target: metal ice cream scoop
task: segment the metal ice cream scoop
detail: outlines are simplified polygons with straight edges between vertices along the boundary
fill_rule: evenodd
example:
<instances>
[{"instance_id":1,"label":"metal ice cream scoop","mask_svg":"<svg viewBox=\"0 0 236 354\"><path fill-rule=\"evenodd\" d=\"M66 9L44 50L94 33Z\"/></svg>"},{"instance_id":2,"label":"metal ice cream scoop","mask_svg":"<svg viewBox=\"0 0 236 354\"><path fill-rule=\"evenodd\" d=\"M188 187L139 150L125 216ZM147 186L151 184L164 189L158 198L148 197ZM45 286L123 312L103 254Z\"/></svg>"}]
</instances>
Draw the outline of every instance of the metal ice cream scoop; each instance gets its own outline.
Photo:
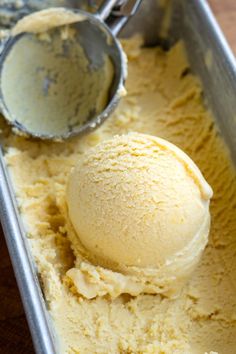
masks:
<instances>
[{"instance_id":1,"label":"metal ice cream scoop","mask_svg":"<svg viewBox=\"0 0 236 354\"><path fill-rule=\"evenodd\" d=\"M103 2L95 15L80 10L59 8L45 10L23 18L3 44L0 59L0 109L6 119L19 133L43 139L61 140L90 131L103 123L113 110L124 92L124 83L126 76L126 62L124 54L116 36L128 20L137 10L141 0L108 0ZM104 21L109 22L109 27Z\"/></svg>"}]
</instances>

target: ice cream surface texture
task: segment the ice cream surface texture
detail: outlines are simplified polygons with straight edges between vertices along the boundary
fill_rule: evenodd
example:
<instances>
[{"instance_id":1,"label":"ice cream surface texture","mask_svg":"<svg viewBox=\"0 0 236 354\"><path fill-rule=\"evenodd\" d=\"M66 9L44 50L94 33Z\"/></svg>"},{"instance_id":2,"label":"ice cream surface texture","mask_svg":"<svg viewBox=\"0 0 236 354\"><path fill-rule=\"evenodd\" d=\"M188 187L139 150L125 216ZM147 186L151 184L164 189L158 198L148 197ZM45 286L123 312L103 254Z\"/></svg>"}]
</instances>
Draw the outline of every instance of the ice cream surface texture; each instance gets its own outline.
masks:
<instances>
[{"instance_id":1,"label":"ice cream surface texture","mask_svg":"<svg viewBox=\"0 0 236 354\"><path fill-rule=\"evenodd\" d=\"M228 152L211 115L204 105L202 97L202 87L197 78L192 74L181 43L176 44L167 53L159 48L143 48L141 38L134 37L121 42L128 56L127 96L121 100L116 111L99 129L88 135L81 138L75 138L60 144L31 140L12 134L4 120L0 120L2 135L1 141L6 152L5 157L13 181L19 207L27 233L29 244L36 262L48 308L60 343L58 353L81 354L129 354L203 354L213 352L224 354L235 354L236 322L236 242L236 184L235 171ZM77 268L78 250L77 237L68 217L66 194L68 181L72 169L90 148L117 135L122 135L130 132L135 132L147 134L165 139L178 146L193 159L214 191L210 206L211 216L211 226L208 243L199 264L182 290L179 297L172 299L156 294L142 294L133 297L125 293L113 299L109 296L98 296L91 300L79 295L73 283L68 282L68 271ZM89 214L85 217L89 222ZM90 274L97 276L96 272Z\"/></svg>"},{"instance_id":2,"label":"ice cream surface texture","mask_svg":"<svg viewBox=\"0 0 236 354\"><path fill-rule=\"evenodd\" d=\"M197 167L187 155L175 146L165 140L145 134L132 133L122 136L117 136L98 145L86 153L73 171L69 179L67 197L69 215L82 245L78 246L77 267L66 273L73 282L79 293L89 298L108 293L113 296L117 296L124 292L134 296L142 292L176 295L176 291L180 289L184 281L195 267L206 244L210 226L209 200L212 195L212 191ZM78 240L73 246L76 252ZM95 272L99 277L91 276ZM79 251L84 247L83 254Z\"/></svg>"},{"instance_id":3,"label":"ice cream surface texture","mask_svg":"<svg viewBox=\"0 0 236 354\"><path fill-rule=\"evenodd\" d=\"M35 33L42 33L47 31L55 27L67 25L84 20L86 16L71 11L64 8L52 8L46 9L36 12L24 17L16 23L11 32L13 36L19 35L19 34L24 32Z\"/></svg>"}]
</instances>

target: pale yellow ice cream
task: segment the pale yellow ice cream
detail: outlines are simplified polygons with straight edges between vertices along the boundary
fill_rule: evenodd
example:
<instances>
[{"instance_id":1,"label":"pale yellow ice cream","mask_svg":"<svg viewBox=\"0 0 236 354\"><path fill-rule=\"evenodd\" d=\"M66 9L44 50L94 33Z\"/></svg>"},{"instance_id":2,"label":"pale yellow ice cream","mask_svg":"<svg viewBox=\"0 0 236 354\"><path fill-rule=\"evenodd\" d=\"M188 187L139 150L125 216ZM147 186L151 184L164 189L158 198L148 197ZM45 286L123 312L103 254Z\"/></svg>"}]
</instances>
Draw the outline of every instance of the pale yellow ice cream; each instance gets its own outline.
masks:
<instances>
[{"instance_id":1,"label":"pale yellow ice cream","mask_svg":"<svg viewBox=\"0 0 236 354\"><path fill-rule=\"evenodd\" d=\"M211 115L204 105L202 97L202 87L197 78L191 73L182 44L178 43L167 52L157 48L143 48L140 38L133 38L122 42L129 59L129 73L126 85L128 95L122 99L116 111L101 127L91 134L59 144L32 140L14 135L1 118L0 125L3 132L1 140L5 150L5 156L13 181L19 207L28 237L28 241L36 263L48 308L57 334L60 347L57 353L82 354L131 354L151 353L160 354L203 354L213 352L224 354L235 354L236 322L236 220L235 216L236 204L236 184L235 169L232 164L229 154ZM101 142L129 132L139 132L161 137L175 144L182 149L194 160L213 189L214 193L211 203L211 228L208 243L198 266L189 279L178 298L170 299L157 294L141 294L134 297L124 294L112 300L109 296L99 296L91 300L80 297L73 285L67 283L67 271L76 268L76 252L72 241L78 239L69 221L66 202L66 188L71 170L87 150Z\"/></svg>"},{"instance_id":2,"label":"pale yellow ice cream","mask_svg":"<svg viewBox=\"0 0 236 354\"><path fill-rule=\"evenodd\" d=\"M46 32L51 29L55 27L67 25L81 21L85 20L87 18L81 14L74 12L69 9L57 7L58 8L52 8L46 9L36 12L24 17L16 23L11 32L13 36L19 35L19 34L24 32L35 33L41 33Z\"/></svg>"},{"instance_id":3,"label":"pale yellow ice cream","mask_svg":"<svg viewBox=\"0 0 236 354\"><path fill-rule=\"evenodd\" d=\"M67 273L78 292L88 298L108 294L115 296L126 293L136 296L140 293L160 293L174 297L185 280L195 267L206 244L210 226L209 200L212 195L212 191L197 167L185 153L165 140L145 134L132 133L127 135L117 136L96 146L85 154L71 174L68 185L67 200L70 216L81 245L77 248L78 240L74 244L77 260L77 268L72 269ZM95 272L99 277L91 276ZM84 246L83 254L79 251Z\"/></svg>"}]
</instances>

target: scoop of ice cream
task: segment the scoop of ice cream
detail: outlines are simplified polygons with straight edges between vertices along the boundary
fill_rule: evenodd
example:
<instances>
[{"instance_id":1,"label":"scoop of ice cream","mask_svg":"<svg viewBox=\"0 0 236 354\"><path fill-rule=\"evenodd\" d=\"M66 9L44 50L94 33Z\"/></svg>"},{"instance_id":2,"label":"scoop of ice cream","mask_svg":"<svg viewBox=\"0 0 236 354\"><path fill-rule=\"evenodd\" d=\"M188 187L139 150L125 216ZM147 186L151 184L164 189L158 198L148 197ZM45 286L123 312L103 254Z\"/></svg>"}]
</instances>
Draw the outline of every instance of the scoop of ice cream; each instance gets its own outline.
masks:
<instances>
[{"instance_id":1,"label":"scoop of ice cream","mask_svg":"<svg viewBox=\"0 0 236 354\"><path fill-rule=\"evenodd\" d=\"M114 273L123 276L126 284L121 292L127 292L128 282L127 277L137 285L135 292L150 292L175 293L180 284L185 280L195 267L206 244L210 226L209 200L212 195L212 190L193 161L181 150L165 140L144 134L134 133L117 137L104 142L87 152L73 171L69 179L67 197L69 216L81 244L85 251L87 261L93 268L108 270L110 275ZM72 279L76 277L76 273L68 272ZM77 268L87 268L79 262ZM100 273L101 283L104 277Z\"/></svg>"}]
</instances>

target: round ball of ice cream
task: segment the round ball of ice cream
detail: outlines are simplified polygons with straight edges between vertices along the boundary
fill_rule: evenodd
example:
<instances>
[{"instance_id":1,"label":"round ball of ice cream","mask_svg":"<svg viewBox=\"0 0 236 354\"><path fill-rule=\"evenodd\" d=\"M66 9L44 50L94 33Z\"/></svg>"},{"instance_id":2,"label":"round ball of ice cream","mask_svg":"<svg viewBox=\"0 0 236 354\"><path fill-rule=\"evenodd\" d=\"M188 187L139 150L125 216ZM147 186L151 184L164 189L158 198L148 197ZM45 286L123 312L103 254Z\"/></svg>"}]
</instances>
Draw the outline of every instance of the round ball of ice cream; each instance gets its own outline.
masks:
<instances>
[{"instance_id":1,"label":"round ball of ice cream","mask_svg":"<svg viewBox=\"0 0 236 354\"><path fill-rule=\"evenodd\" d=\"M193 161L182 151L172 144L160 138L138 133L132 133L121 136L117 136L100 144L86 152L72 172L69 178L67 196L69 215L77 235L87 252L89 260L95 264L116 271L123 271L128 272L133 269L159 269L179 262L185 265L181 272L189 271L187 263L199 258L200 254L206 245L210 224L209 201L212 195L212 190Z\"/></svg>"}]
</instances>

